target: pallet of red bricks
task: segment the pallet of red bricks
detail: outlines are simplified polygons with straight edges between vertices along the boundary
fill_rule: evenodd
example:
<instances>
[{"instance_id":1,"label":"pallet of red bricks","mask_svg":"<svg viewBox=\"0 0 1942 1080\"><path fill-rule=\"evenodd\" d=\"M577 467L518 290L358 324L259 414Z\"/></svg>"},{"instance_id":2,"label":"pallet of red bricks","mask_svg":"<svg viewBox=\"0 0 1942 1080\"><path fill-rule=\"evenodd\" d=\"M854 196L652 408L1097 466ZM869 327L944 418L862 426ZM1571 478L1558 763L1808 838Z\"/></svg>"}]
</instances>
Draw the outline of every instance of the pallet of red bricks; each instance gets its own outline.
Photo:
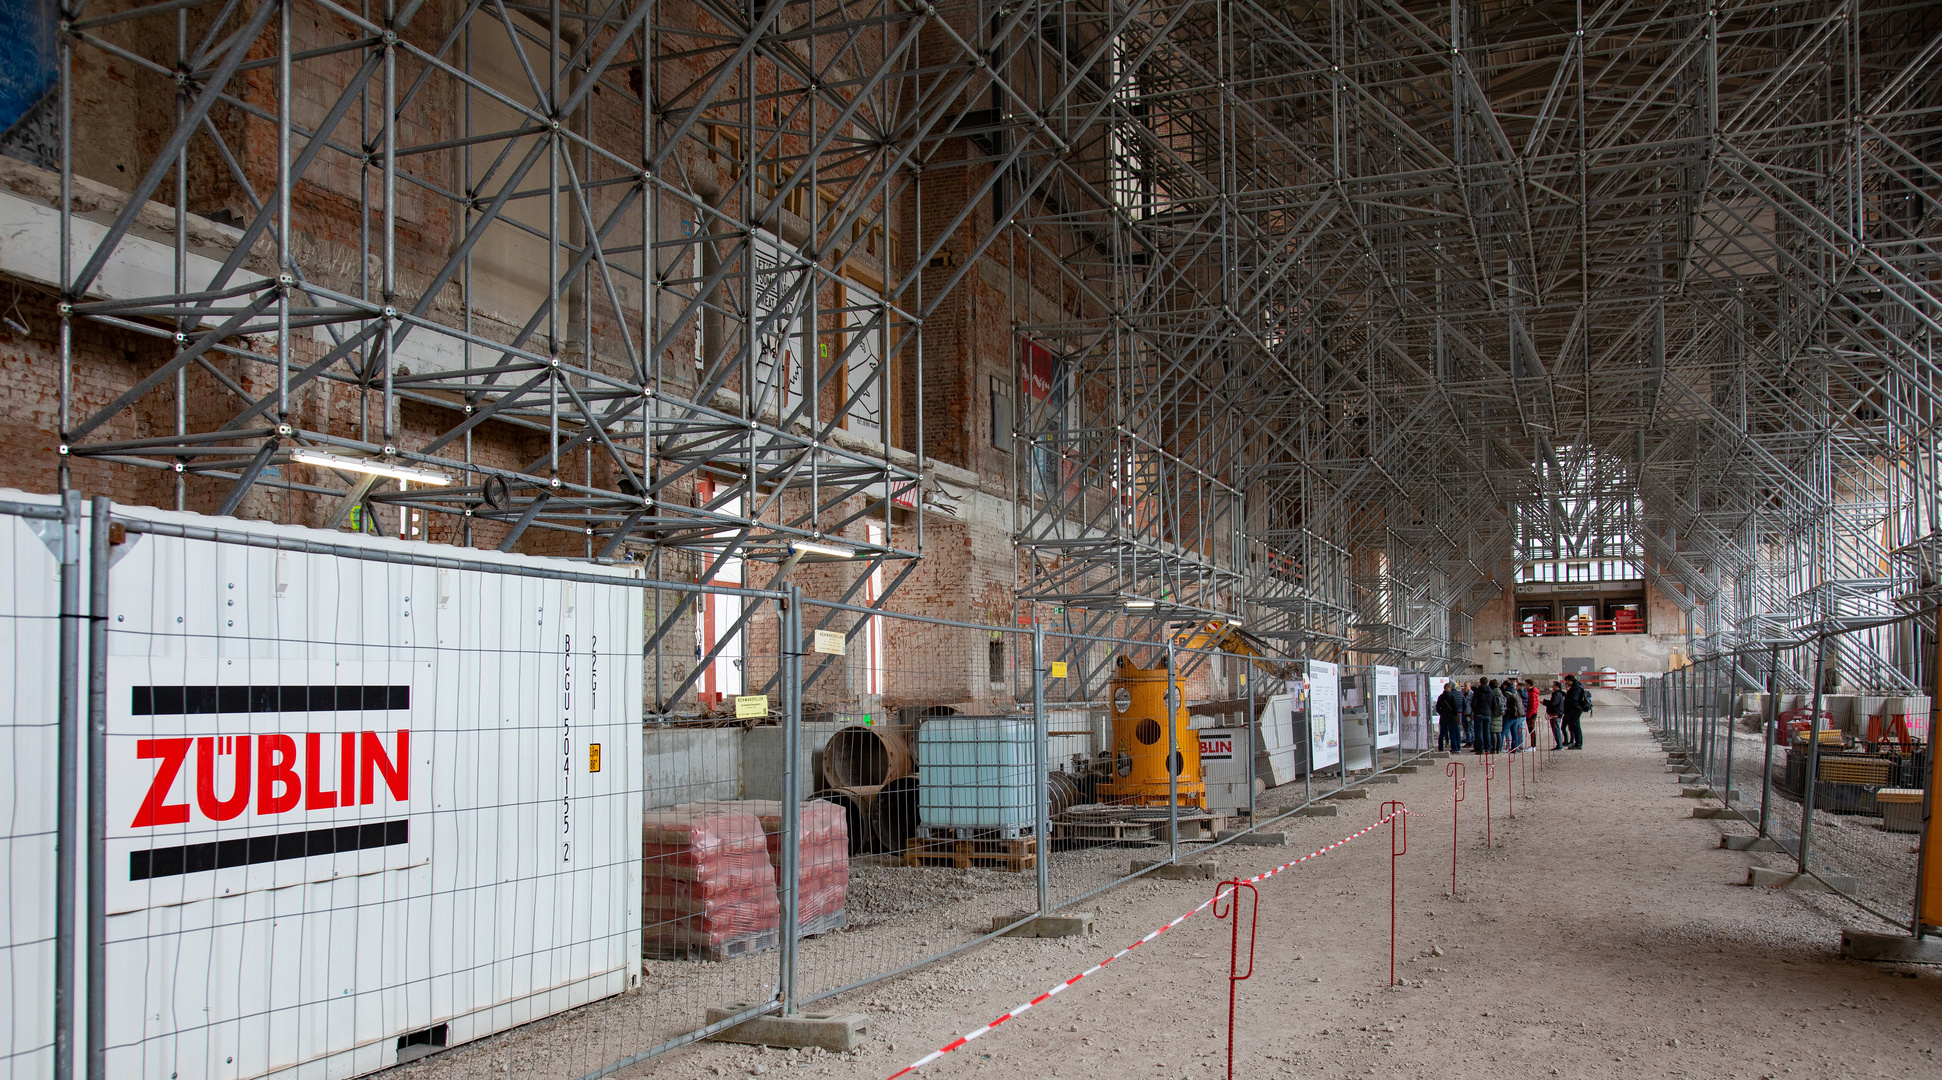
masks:
<instances>
[{"instance_id":1,"label":"pallet of red bricks","mask_svg":"<svg viewBox=\"0 0 1942 1080\"><path fill-rule=\"evenodd\" d=\"M643 814L643 954L651 958L721 960L776 946L780 914L775 878L763 829L755 814L733 803L687 806Z\"/></svg>"},{"instance_id":2,"label":"pallet of red bricks","mask_svg":"<svg viewBox=\"0 0 1942 1080\"><path fill-rule=\"evenodd\" d=\"M804 937L842 928L846 923L847 885L850 873L848 828L845 810L835 803L818 799L803 803L800 824L799 926ZM770 859L780 889L782 822L782 803L773 801L752 801L767 838Z\"/></svg>"}]
</instances>

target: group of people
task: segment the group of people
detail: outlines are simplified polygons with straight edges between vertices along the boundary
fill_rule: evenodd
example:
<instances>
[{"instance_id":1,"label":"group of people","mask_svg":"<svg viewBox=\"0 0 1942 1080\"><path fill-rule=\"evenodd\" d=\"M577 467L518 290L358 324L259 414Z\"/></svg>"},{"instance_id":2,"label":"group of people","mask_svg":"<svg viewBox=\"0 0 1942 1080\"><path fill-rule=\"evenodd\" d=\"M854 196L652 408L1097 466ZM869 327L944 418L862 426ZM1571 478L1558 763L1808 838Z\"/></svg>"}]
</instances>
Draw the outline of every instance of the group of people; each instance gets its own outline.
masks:
<instances>
[{"instance_id":1,"label":"group of people","mask_svg":"<svg viewBox=\"0 0 1942 1080\"><path fill-rule=\"evenodd\" d=\"M1468 745L1479 754L1501 752L1518 753L1536 744L1536 718L1541 707L1547 717L1554 749L1583 749L1582 717L1592 709L1589 691L1571 674L1561 682L1553 681L1549 693L1541 695L1535 680L1481 679L1469 684L1451 681L1434 704L1439 721L1437 750L1459 751Z\"/></svg>"}]
</instances>

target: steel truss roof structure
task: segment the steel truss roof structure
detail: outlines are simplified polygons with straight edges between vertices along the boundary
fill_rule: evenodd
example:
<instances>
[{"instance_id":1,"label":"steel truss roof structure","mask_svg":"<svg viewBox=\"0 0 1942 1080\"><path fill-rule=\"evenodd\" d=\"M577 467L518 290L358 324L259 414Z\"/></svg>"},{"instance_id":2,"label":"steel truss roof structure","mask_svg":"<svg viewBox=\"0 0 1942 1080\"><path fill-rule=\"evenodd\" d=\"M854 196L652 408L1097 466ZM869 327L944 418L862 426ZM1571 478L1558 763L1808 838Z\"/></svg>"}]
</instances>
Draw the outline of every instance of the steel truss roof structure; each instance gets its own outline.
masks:
<instances>
[{"instance_id":1,"label":"steel truss roof structure","mask_svg":"<svg viewBox=\"0 0 1942 1080\"><path fill-rule=\"evenodd\" d=\"M552 3L295 0L75 1L64 14L61 122L64 343L82 319L157 339L168 355L118 398L94 402L62 372L63 452L222 480L227 511L264 485L335 498L336 520L377 503L457 516L466 541L512 545L531 530L565 531L594 559L685 549L713 569L733 558L782 561L795 544L889 515L925 478L925 326L984 266L1005 268L1019 363L1045 382L1017 413L1020 603L1091 629L1226 614L1292 649L1455 668L1468 664L1468 616L1509 582L1520 528L1591 544L1622 533L1713 649L1888 610L1936 573L1937 225L1942 189L1942 5L1844 1L1663 3L1202 0L927 3L916 0L556 0ZM119 210L77 209L74 157L104 135L73 97L88 65L111 64L174 109ZM175 216L169 286L132 295L102 290L102 278L151 222L153 198ZM189 258L191 180L243 193L227 256ZM378 494L366 473L286 468L303 448L444 473L453 484ZM848 419L897 379L915 388L914 432L859 431ZM471 436L488 422L531 437L525 458L481 458ZM433 438L401 443L400 409L437 418ZM435 218L458 238L433 259L414 245ZM186 402L189 373L220 384L219 400ZM918 555L916 544L861 544L876 561ZM1893 683L1913 662L1889 649L1874 677ZM137 436L116 419L161 416Z\"/></svg>"}]
</instances>

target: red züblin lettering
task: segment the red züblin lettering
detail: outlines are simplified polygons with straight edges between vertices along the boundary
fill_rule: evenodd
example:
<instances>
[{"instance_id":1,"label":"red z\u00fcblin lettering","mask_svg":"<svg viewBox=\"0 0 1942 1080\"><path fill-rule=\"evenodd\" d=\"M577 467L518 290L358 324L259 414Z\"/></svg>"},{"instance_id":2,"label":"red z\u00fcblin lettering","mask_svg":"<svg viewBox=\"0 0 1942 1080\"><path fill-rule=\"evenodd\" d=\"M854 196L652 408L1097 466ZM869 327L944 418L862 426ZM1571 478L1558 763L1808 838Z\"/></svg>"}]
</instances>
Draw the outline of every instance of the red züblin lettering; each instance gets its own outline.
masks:
<instances>
[{"instance_id":1,"label":"red z\u00fcblin lettering","mask_svg":"<svg viewBox=\"0 0 1942 1080\"><path fill-rule=\"evenodd\" d=\"M393 802L408 803L410 795L410 730L397 729L388 752L382 732L337 732L335 778L331 777L325 751L331 733L304 733L301 754L297 738L283 733L138 739L136 759L160 762L130 827L145 828L188 824L195 816L210 822L233 821L249 811L260 818L297 810L324 810L376 803L382 790ZM194 774L188 787L193 801L172 803L167 800L186 767ZM230 758L230 783L227 797L218 796L221 759Z\"/></svg>"}]
</instances>

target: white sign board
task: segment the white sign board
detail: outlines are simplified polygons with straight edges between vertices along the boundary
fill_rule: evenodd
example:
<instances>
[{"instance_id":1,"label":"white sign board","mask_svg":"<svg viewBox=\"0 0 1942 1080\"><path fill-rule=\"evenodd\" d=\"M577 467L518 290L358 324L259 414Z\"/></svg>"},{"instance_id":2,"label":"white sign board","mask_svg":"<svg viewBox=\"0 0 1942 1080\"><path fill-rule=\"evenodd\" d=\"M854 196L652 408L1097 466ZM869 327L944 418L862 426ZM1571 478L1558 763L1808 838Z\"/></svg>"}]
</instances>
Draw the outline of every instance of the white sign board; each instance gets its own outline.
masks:
<instances>
[{"instance_id":1,"label":"white sign board","mask_svg":"<svg viewBox=\"0 0 1942 1080\"><path fill-rule=\"evenodd\" d=\"M1329 767L1341 763L1342 739L1339 693L1339 666L1332 663L1310 660L1308 666L1309 761L1311 770Z\"/></svg>"},{"instance_id":2,"label":"white sign board","mask_svg":"<svg viewBox=\"0 0 1942 1080\"><path fill-rule=\"evenodd\" d=\"M1259 745L1265 760L1268 783L1274 787L1291 782L1298 776L1300 738L1305 737L1305 731L1298 736L1295 726L1297 722L1305 723L1305 717L1299 710L1298 696L1294 694L1280 694L1268 698L1261 710L1259 724Z\"/></svg>"},{"instance_id":3,"label":"white sign board","mask_svg":"<svg viewBox=\"0 0 1942 1080\"><path fill-rule=\"evenodd\" d=\"M1234 736L1232 730L1204 729L1198 732L1199 750L1200 759L1204 762L1217 761L1232 761L1234 756Z\"/></svg>"},{"instance_id":4,"label":"white sign board","mask_svg":"<svg viewBox=\"0 0 1942 1080\"><path fill-rule=\"evenodd\" d=\"M1372 706L1376 747L1380 749L1398 747L1401 741L1399 672L1397 668L1377 665L1373 669L1373 699Z\"/></svg>"}]
</instances>

